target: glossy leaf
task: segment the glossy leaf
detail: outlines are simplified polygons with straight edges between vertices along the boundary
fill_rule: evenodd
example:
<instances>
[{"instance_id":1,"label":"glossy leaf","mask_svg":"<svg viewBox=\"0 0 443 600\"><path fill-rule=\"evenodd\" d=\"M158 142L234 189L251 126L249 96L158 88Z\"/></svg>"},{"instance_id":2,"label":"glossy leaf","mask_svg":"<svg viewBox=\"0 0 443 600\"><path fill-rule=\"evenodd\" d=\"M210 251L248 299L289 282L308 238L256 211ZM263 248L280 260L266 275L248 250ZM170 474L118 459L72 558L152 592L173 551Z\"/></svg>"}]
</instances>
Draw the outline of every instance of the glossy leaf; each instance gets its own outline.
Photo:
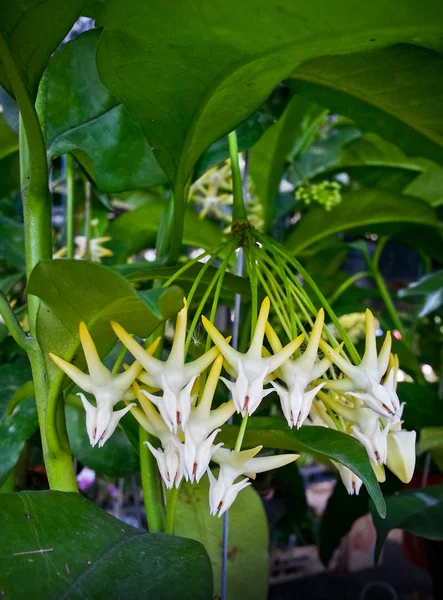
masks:
<instances>
[{"instance_id":1,"label":"glossy leaf","mask_svg":"<svg viewBox=\"0 0 443 600\"><path fill-rule=\"evenodd\" d=\"M137 454L128 439L124 431L119 426L111 437L102 448L90 446L85 423L85 410L67 405L65 410L68 434L72 455L80 462L100 474L112 477L125 477L139 472L139 460Z\"/></svg>"},{"instance_id":2,"label":"glossy leaf","mask_svg":"<svg viewBox=\"0 0 443 600\"><path fill-rule=\"evenodd\" d=\"M115 269L129 281L135 283L142 283L158 279L165 281L175 274L178 268L177 266L169 266L159 265L155 263L140 262L138 263L130 263L122 265L117 265L113 267ZM244 299L250 297L251 293L250 285L247 279L225 271L223 282L223 288L222 292L228 290L232 292L241 294ZM192 265L181 274L175 283L184 289L190 286L199 274L204 265L202 262ZM211 282L217 273L217 268L213 266L209 266L205 271L201 279L201 285L207 290L207 284Z\"/></svg>"},{"instance_id":3,"label":"glossy leaf","mask_svg":"<svg viewBox=\"0 0 443 600\"><path fill-rule=\"evenodd\" d=\"M81 13L83 7L87 4L86 0L72 0L66 5L55 0L44 0L37 2L30 0L22 2L7 2L2 8L0 19L0 29L4 42L8 47L13 59L33 98L37 95L38 84L48 61L51 55L63 40ZM0 60L0 83L8 92L12 91L5 66Z\"/></svg>"},{"instance_id":4,"label":"glossy leaf","mask_svg":"<svg viewBox=\"0 0 443 600\"><path fill-rule=\"evenodd\" d=\"M418 314L419 317L423 317L431 313L439 308L443 305L443 271L438 271L424 276L419 280L408 285L408 287L399 291L399 296L403 298L416 297L422 299L422 305Z\"/></svg>"},{"instance_id":5,"label":"glossy leaf","mask_svg":"<svg viewBox=\"0 0 443 600\"><path fill-rule=\"evenodd\" d=\"M278 122L266 132L260 141L252 150L250 156L250 173L255 185L257 194L264 208L265 226L269 227L273 220L279 187L288 154L292 151L296 153L303 150L312 140L317 126L324 117L325 111L316 105L299 96L294 96L291 100Z\"/></svg>"},{"instance_id":6,"label":"glossy leaf","mask_svg":"<svg viewBox=\"0 0 443 600\"><path fill-rule=\"evenodd\" d=\"M182 308L183 298L180 288L174 287L143 292L143 296L139 295L125 279L109 268L86 261L62 260L41 262L31 274L26 293L38 296L43 302L39 310L37 322L37 337L46 355L50 351L68 360L72 359L79 346L78 328L81 321L86 323L101 355L106 355L116 340L109 322L115 320L132 333L145 337L151 333L166 319L176 314ZM48 373L53 377L60 372L48 357L47 362ZM83 353L79 353L78 365L84 364Z\"/></svg>"},{"instance_id":7,"label":"glossy leaf","mask_svg":"<svg viewBox=\"0 0 443 600\"><path fill-rule=\"evenodd\" d=\"M254 146L267 130L273 126L286 108L289 98L289 90L283 86L278 86L266 101L251 117L239 125L236 131L239 152L242 152ZM218 165L225 161L229 156L228 138L226 135L212 144L204 153L196 166L193 179L197 179L209 169Z\"/></svg>"},{"instance_id":8,"label":"glossy leaf","mask_svg":"<svg viewBox=\"0 0 443 600\"><path fill-rule=\"evenodd\" d=\"M404 428L418 430L427 427L443 425L443 404L439 397L437 390L434 386L413 383L399 382L397 391L400 401L406 403L404 409L403 418L405 422Z\"/></svg>"},{"instance_id":9,"label":"glossy leaf","mask_svg":"<svg viewBox=\"0 0 443 600\"><path fill-rule=\"evenodd\" d=\"M307 62L296 70L293 76L296 82L295 90L313 101L334 111L350 117L364 130L381 134L386 140L394 143L411 156L422 156L443 163L443 114L441 107L443 100L443 91L440 84L440 76L443 66L443 58L439 53L416 46L404 44L366 54L352 54L348 56L324 57ZM374 45L380 40L374 32Z\"/></svg>"},{"instance_id":10,"label":"glossy leaf","mask_svg":"<svg viewBox=\"0 0 443 600\"><path fill-rule=\"evenodd\" d=\"M51 492L23 492L19 494L1 494L0 499L0 524L2 533L0 541L0 570L2 574L2 589L5 596L12 600L32 597L38 600L63 597L71 600L87 598L102 600L113 598L130 598L134 600L153 598L168 600L212 600L212 577L209 559L202 546L195 541L161 534L150 535L140 529L136 529L112 517L78 494L49 491Z\"/></svg>"},{"instance_id":11,"label":"glossy leaf","mask_svg":"<svg viewBox=\"0 0 443 600\"><path fill-rule=\"evenodd\" d=\"M3 418L8 404L12 397L22 385L26 383L31 378L31 370L28 363L16 362L18 363L6 364L0 365L0 418Z\"/></svg>"},{"instance_id":12,"label":"glossy leaf","mask_svg":"<svg viewBox=\"0 0 443 600\"><path fill-rule=\"evenodd\" d=\"M375 0L360 6L358 11L345 0L296 3L286 0L277 5L261 0L201 4L191 7L183 0L150 4L129 0L124 3L112 0L105 4L96 22L105 28L96 54L100 79L126 106L134 120L140 124L169 180L176 182L176 191L179 195L204 150L250 116L264 102L278 82L289 75L303 61L319 56L365 51L412 39L425 31L429 38L440 34L439 17L443 17L443 8L437 0L424 0L424 4L396 0L388 5L381 0ZM173 39L164 33L175 31ZM328 19L318 18L327 13Z\"/></svg>"},{"instance_id":13,"label":"glossy leaf","mask_svg":"<svg viewBox=\"0 0 443 600\"><path fill-rule=\"evenodd\" d=\"M132 121L126 109L105 89L98 76L95 63L95 53L101 34L101 30L89 30L66 44L51 58L39 92L39 115L43 124L50 159L65 153L72 153L95 181L98 188L105 192L115 192L157 185L165 181L164 175L157 163L152 151L139 126Z\"/></svg>"},{"instance_id":14,"label":"glossy leaf","mask_svg":"<svg viewBox=\"0 0 443 600\"><path fill-rule=\"evenodd\" d=\"M392 496L386 497L387 515L385 519L381 519L376 512L372 511L374 523L377 533L377 538L375 550L375 560L378 561L384 543L391 529L401 529L415 535L431 540L443 540L443 485L424 488L404 491Z\"/></svg>"},{"instance_id":15,"label":"glossy leaf","mask_svg":"<svg viewBox=\"0 0 443 600\"><path fill-rule=\"evenodd\" d=\"M298 429L289 429L286 422L276 418L262 417L253 417L248 420L248 424L245 434L243 447L253 447L260 444L270 448L290 450L309 453L320 458L338 461L349 468L361 478L374 501L380 514L383 516L385 512L385 504L378 484L364 448L357 440L348 435L322 427L311 426ZM233 448L238 434L238 426L225 425L217 439L224 442L227 447Z\"/></svg>"},{"instance_id":16,"label":"glossy leaf","mask_svg":"<svg viewBox=\"0 0 443 600\"><path fill-rule=\"evenodd\" d=\"M268 551L269 537L267 520L261 499L253 488L249 487L241 491L229 511L227 598L241 598L245 600L263 600L267 598L269 556ZM211 516L209 509L209 486L207 475L197 484L183 484L179 496L176 509L175 534L196 540L203 544L210 557L214 578L214 598L221 594L221 586L223 519Z\"/></svg>"},{"instance_id":17,"label":"glossy leaf","mask_svg":"<svg viewBox=\"0 0 443 600\"><path fill-rule=\"evenodd\" d=\"M149 202L132 211L127 212L113 220L109 228L108 233L111 237L118 256L122 260L144 249L154 245L166 205L165 201L153 197ZM208 249L216 246L222 242L223 234L216 223L208 219L200 220L193 208L189 207L185 213L183 242L188 245Z\"/></svg>"},{"instance_id":18,"label":"glossy leaf","mask_svg":"<svg viewBox=\"0 0 443 600\"><path fill-rule=\"evenodd\" d=\"M344 194L341 203L328 212L320 205L312 206L299 223L290 231L285 244L288 250L296 255L312 244L329 235L362 227L369 228L374 225L392 223L392 224L411 223L437 227L439 223L437 216L434 211L426 202L409 196L392 194L379 190L363 190Z\"/></svg>"},{"instance_id":19,"label":"glossy leaf","mask_svg":"<svg viewBox=\"0 0 443 600\"><path fill-rule=\"evenodd\" d=\"M14 152L18 151L18 137L16 133L10 126L7 122L3 113L4 112L0 112L0 160Z\"/></svg>"},{"instance_id":20,"label":"glossy leaf","mask_svg":"<svg viewBox=\"0 0 443 600\"><path fill-rule=\"evenodd\" d=\"M18 403L12 413L4 416L0 421L0 486L1 486L11 470L16 464L22 450L26 442L34 433L38 427L38 420L36 407L34 398L27 398Z\"/></svg>"}]
</instances>

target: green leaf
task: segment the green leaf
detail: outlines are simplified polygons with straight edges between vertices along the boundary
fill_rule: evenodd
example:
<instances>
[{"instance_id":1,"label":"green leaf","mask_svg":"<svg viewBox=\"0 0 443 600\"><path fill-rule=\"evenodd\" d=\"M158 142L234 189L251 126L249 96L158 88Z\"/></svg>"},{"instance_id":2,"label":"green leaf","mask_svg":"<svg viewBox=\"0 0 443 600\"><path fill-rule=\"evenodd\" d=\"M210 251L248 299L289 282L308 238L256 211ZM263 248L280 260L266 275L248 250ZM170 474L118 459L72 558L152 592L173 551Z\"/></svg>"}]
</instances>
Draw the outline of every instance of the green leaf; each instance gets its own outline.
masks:
<instances>
[{"instance_id":1,"label":"green leaf","mask_svg":"<svg viewBox=\"0 0 443 600\"><path fill-rule=\"evenodd\" d=\"M321 205L312 206L307 213L294 228L290 231L285 244L288 250L297 255L312 244L325 237L336 233L364 227L369 228L373 225L391 223L411 223L436 227L440 224L434 211L426 202L409 196L392 194L381 190L364 189L360 191L348 193L344 195L341 203L328 212Z\"/></svg>"},{"instance_id":2,"label":"green leaf","mask_svg":"<svg viewBox=\"0 0 443 600\"><path fill-rule=\"evenodd\" d=\"M0 161L0 198L3 198L20 189L19 157L18 152L8 154L8 155Z\"/></svg>"},{"instance_id":3,"label":"green leaf","mask_svg":"<svg viewBox=\"0 0 443 600\"><path fill-rule=\"evenodd\" d=\"M238 126L236 132L239 152L242 152L254 146L267 130L274 125L285 109L289 98L289 90L283 86L278 86L262 106L247 120ZM194 179L198 179L209 169L218 165L225 161L229 156L228 138L225 136L215 142L206 150L197 164L194 174Z\"/></svg>"},{"instance_id":4,"label":"green leaf","mask_svg":"<svg viewBox=\"0 0 443 600\"><path fill-rule=\"evenodd\" d=\"M14 152L18 151L18 137L17 133L13 130L7 122L2 111L0 114L0 160Z\"/></svg>"},{"instance_id":5,"label":"green leaf","mask_svg":"<svg viewBox=\"0 0 443 600\"><path fill-rule=\"evenodd\" d=\"M49 58L66 36L74 23L81 14L82 9L86 4L86 0L71 0L65 5L57 0L42 0L37 2L33 0L28 0L21 2L7 2L2 8L0 19L0 29L4 42L8 46L14 60L33 98L37 95L38 85ZM0 83L10 94L12 91L5 65L0 60Z\"/></svg>"},{"instance_id":6,"label":"green leaf","mask_svg":"<svg viewBox=\"0 0 443 600\"><path fill-rule=\"evenodd\" d=\"M65 407L68 434L72 453L77 460L100 474L112 477L125 477L139 472L139 460L137 454L128 439L124 431L119 426L103 448L93 447L90 446L85 424L85 411L69 405Z\"/></svg>"},{"instance_id":7,"label":"green leaf","mask_svg":"<svg viewBox=\"0 0 443 600\"><path fill-rule=\"evenodd\" d=\"M423 317L431 313L439 308L443 305L443 271L438 271L433 273L426 275L419 280L408 285L408 287L399 291L399 296L403 298L416 297L420 298L423 302L423 303L418 314L419 317Z\"/></svg>"},{"instance_id":8,"label":"green leaf","mask_svg":"<svg viewBox=\"0 0 443 600\"><path fill-rule=\"evenodd\" d=\"M177 313L183 305L182 291L176 287L152 290L139 295L125 279L109 268L86 261L68 260L64 259L39 263L31 274L27 287L27 293L38 296L43 302L39 310L37 321L37 337L46 357L48 352L53 352L70 362L79 346L78 328L81 321L86 323L101 355L106 355L112 347L116 339L109 322L114 320L133 333L145 338L156 329L163 321ZM47 356L47 367L52 378L60 372ZM80 353L77 364L83 364L82 352Z\"/></svg>"},{"instance_id":9,"label":"green leaf","mask_svg":"<svg viewBox=\"0 0 443 600\"><path fill-rule=\"evenodd\" d=\"M0 421L0 486L1 486L11 470L16 464L22 450L26 442L34 433L38 427L38 420L36 407L34 398L26 398L17 404L11 415L5 415Z\"/></svg>"},{"instance_id":10,"label":"green leaf","mask_svg":"<svg viewBox=\"0 0 443 600\"><path fill-rule=\"evenodd\" d=\"M62 47L50 60L40 87L38 104L40 119L43 125L50 159L65 153L72 153L95 181L98 188L105 192L115 192L157 185L164 182L165 178L139 126L132 121L126 109L105 89L98 76L95 63L95 53L101 34L101 30L89 30Z\"/></svg>"},{"instance_id":11,"label":"green leaf","mask_svg":"<svg viewBox=\"0 0 443 600\"><path fill-rule=\"evenodd\" d=\"M129 256L153 245L155 242L166 204L163 200L151 197L149 202L132 211L128 212L113 220L107 232L111 237L117 248L116 253L121 261ZM196 212L190 206L185 213L183 242L188 245L197 247L210 248L214 247L222 242L223 234L215 222L208 219L200 220Z\"/></svg>"},{"instance_id":12,"label":"green leaf","mask_svg":"<svg viewBox=\"0 0 443 600\"><path fill-rule=\"evenodd\" d=\"M8 404L12 397L22 385L26 383L31 378L31 370L29 364L20 362L15 364L6 364L0 365L0 419L4 416Z\"/></svg>"},{"instance_id":13,"label":"green leaf","mask_svg":"<svg viewBox=\"0 0 443 600\"><path fill-rule=\"evenodd\" d=\"M437 390L429 384L425 385L414 383L399 382L397 391L401 403L405 402L403 417L405 423L403 428L420 430L424 427L427 427L443 425L443 403L440 399Z\"/></svg>"},{"instance_id":14,"label":"green leaf","mask_svg":"<svg viewBox=\"0 0 443 600\"><path fill-rule=\"evenodd\" d=\"M98 72L103 83L125 104L134 120L140 124L169 180L174 181L179 197L197 162L206 148L247 119L264 102L276 85L304 61L315 57L365 51L412 40L417 36L434 38L441 33L440 21L443 16L443 8L437 0L425 0L421 2L393 0L387 8L384 0L378 0L360 5L358 11L346 0L302 2L283 0L277 4L262 0L200 4L192 7L184 0L172 0L151 4L134 1L109 0L104 6L96 21L104 29L97 53ZM408 59L403 66L410 68ZM327 13L327 19L318 18Z\"/></svg>"},{"instance_id":15,"label":"green leaf","mask_svg":"<svg viewBox=\"0 0 443 600\"><path fill-rule=\"evenodd\" d=\"M249 600L263 600L267 598L269 556L268 551L269 538L267 518L260 498L252 486L240 492L229 512L228 564L227 598ZM209 509L209 485L207 475L197 484L182 484L176 507L175 534L196 540L203 544L210 557L214 578L214 596L220 595L222 559L223 518L211 516Z\"/></svg>"},{"instance_id":16,"label":"green leaf","mask_svg":"<svg viewBox=\"0 0 443 600\"><path fill-rule=\"evenodd\" d=\"M387 515L385 519L381 519L371 506L373 519L377 534L377 538L375 550L375 561L378 561L384 543L391 529L401 529L415 535L431 540L443 540L443 485L405 491L386 497Z\"/></svg>"},{"instance_id":17,"label":"green leaf","mask_svg":"<svg viewBox=\"0 0 443 600\"><path fill-rule=\"evenodd\" d=\"M120 265L115 265L113 268L128 280L134 283L142 283L158 279L166 281L175 274L182 265L174 266L166 266L155 263L140 262ZM249 298L251 294L250 284L247 279L225 271L223 282L223 288L222 292L228 290L234 293L241 294L243 298ZM188 267L176 280L176 284L184 289L189 288L194 283L196 278L204 266L201 262ZM218 268L211 265L205 271L201 279L201 286L206 290L207 284L211 282L218 272Z\"/></svg>"},{"instance_id":18,"label":"green leaf","mask_svg":"<svg viewBox=\"0 0 443 600\"><path fill-rule=\"evenodd\" d=\"M443 113L441 109L443 98L443 90L440 84L440 77L443 67L443 57L438 53L416 46L405 44L365 54L352 54L348 56L332 56L310 61L298 68L292 77L296 80L295 90L313 101L334 111L352 118L362 129L380 134L387 140L394 143L411 156L422 156L443 163Z\"/></svg>"},{"instance_id":19,"label":"green leaf","mask_svg":"<svg viewBox=\"0 0 443 600\"><path fill-rule=\"evenodd\" d=\"M51 492L23 492L19 494L3 494L0 498L0 523L2 534L0 544L0 565L3 593L9 600L58 598L107 600L111 598L130 598L134 600L156 599L161 600L212 600L212 577L209 559L202 546L194 541L161 534L150 535L140 529L136 529L112 517L78 494L49 491Z\"/></svg>"},{"instance_id":20,"label":"green leaf","mask_svg":"<svg viewBox=\"0 0 443 600\"><path fill-rule=\"evenodd\" d=\"M325 110L299 96L295 95L292 99L278 122L265 133L260 142L255 145L250 155L250 171L256 190L264 209L265 226L269 228L274 217L276 202L280 183L284 170L286 159L291 150L298 154L312 139L318 125L325 115Z\"/></svg>"},{"instance_id":21,"label":"green leaf","mask_svg":"<svg viewBox=\"0 0 443 600\"><path fill-rule=\"evenodd\" d=\"M245 434L243 447L253 447L261 444L265 447L306 452L318 457L337 461L348 467L361 478L374 501L380 514L385 515L385 503L364 447L357 440L346 434L321 427L311 426L298 429L289 429L286 422L277 418L261 417L253 417L248 420L248 424ZM224 442L227 447L234 448L237 437L239 427L230 425L224 425L217 439Z\"/></svg>"},{"instance_id":22,"label":"green leaf","mask_svg":"<svg viewBox=\"0 0 443 600\"><path fill-rule=\"evenodd\" d=\"M25 266L24 247L24 235L23 224L19 223L0 214L0 257L4 258L9 264L23 271Z\"/></svg>"},{"instance_id":23,"label":"green leaf","mask_svg":"<svg viewBox=\"0 0 443 600\"><path fill-rule=\"evenodd\" d=\"M443 205L443 168L436 164L430 163L427 169L406 186L404 193L423 199L435 207Z\"/></svg>"}]
</instances>

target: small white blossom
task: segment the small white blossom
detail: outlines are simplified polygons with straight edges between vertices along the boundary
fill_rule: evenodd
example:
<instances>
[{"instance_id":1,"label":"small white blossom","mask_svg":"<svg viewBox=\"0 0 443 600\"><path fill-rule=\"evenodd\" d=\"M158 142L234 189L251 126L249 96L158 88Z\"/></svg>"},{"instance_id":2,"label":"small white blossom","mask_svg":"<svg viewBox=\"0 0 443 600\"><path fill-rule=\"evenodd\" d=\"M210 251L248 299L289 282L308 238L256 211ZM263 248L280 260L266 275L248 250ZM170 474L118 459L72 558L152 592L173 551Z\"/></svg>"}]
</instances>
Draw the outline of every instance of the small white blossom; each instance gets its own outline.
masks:
<instances>
[{"instance_id":1,"label":"small white blossom","mask_svg":"<svg viewBox=\"0 0 443 600\"><path fill-rule=\"evenodd\" d=\"M277 369L292 355L299 345L299 340L294 340L273 356L262 357L265 330L270 308L269 298L265 298L262 304L249 350L244 355L231 347L216 328L206 318L202 317L203 324L207 332L226 360L236 380L232 382L222 376L221 379L231 392L237 412L240 412L243 416L247 414L251 415L258 407L264 397L273 391L273 388L263 389L267 376Z\"/></svg>"},{"instance_id":2,"label":"small white blossom","mask_svg":"<svg viewBox=\"0 0 443 600\"><path fill-rule=\"evenodd\" d=\"M86 427L91 445L102 447L115 430L119 420L128 412L129 407L114 412L113 408L120 400L133 398L129 388L141 371L143 366L136 362L124 372L119 374L113 374L102 364L94 343L84 323L80 323L79 330L80 339L84 352L89 374L84 373L75 366L51 353L49 355L59 368L67 374L82 390L93 395L96 401L96 406L92 405L81 392L79 394L86 412Z\"/></svg>"}]
</instances>

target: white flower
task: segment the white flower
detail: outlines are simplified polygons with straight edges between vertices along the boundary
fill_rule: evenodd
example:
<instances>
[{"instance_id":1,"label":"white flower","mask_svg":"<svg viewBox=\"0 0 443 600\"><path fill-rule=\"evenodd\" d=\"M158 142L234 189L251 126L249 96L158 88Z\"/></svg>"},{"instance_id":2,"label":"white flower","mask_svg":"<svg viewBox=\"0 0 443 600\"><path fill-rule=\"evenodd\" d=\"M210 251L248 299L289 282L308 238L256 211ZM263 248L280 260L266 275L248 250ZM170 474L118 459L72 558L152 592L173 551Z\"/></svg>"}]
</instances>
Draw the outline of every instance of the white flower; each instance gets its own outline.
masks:
<instances>
[{"instance_id":1,"label":"white flower","mask_svg":"<svg viewBox=\"0 0 443 600\"><path fill-rule=\"evenodd\" d=\"M212 367L199 403L195 408L191 408L191 413L184 430L184 443L180 445L181 454L186 478L192 482L199 481L207 469L212 456L216 450L220 448L222 444L213 445L215 437L220 431L219 427L229 419L235 411L234 404L232 400L211 411L211 406L223 363L223 357L219 356L215 361Z\"/></svg>"},{"instance_id":2,"label":"white flower","mask_svg":"<svg viewBox=\"0 0 443 600\"><path fill-rule=\"evenodd\" d=\"M156 459L160 474L167 488L178 487L183 477L183 463L181 457L180 440L168 427L149 399L144 394L138 385L134 382L133 387L135 395L143 410L133 404L131 412L140 424L146 431L160 440L162 448L156 448L149 442L145 442L149 449Z\"/></svg>"},{"instance_id":3,"label":"white flower","mask_svg":"<svg viewBox=\"0 0 443 600\"><path fill-rule=\"evenodd\" d=\"M279 396L283 412L290 428L294 426L300 428L309 414L313 400L318 392L325 384L324 382L307 391L308 385L322 375L332 363L327 357L316 363L319 342L321 338L324 321L324 310L320 309L313 327L308 344L304 353L298 358L294 360L289 359L284 362L278 370L277 375L286 384L287 389L272 380L271 385L275 388ZM269 323L266 326L266 335L274 353L281 352L282 345L277 335ZM305 337L301 335L297 339L300 345Z\"/></svg>"},{"instance_id":4,"label":"white flower","mask_svg":"<svg viewBox=\"0 0 443 600\"><path fill-rule=\"evenodd\" d=\"M255 478L256 474L280 467L288 464L296 460L300 456L295 454L285 455L279 455L254 458L263 447L259 446L250 450L242 451L238 452L225 449L218 449L211 458L220 465L220 469L217 480L208 467L208 475L210 482L210 490L209 494L210 510L211 515L215 515L222 516L230 507L241 490L250 485L248 477ZM248 476L235 484L235 480L242 475Z\"/></svg>"},{"instance_id":5,"label":"white flower","mask_svg":"<svg viewBox=\"0 0 443 600\"><path fill-rule=\"evenodd\" d=\"M102 246L102 244L111 240L110 236L103 236L105 237L91 238L89 241L89 252L92 262L101 262L101 258L113 256L113 252L108 248ZM88 243L86 236L75 236L74 240L76 248L75 259L82 259L87 257L88 251L87 245Z\"/></svg>"},{"instance_id":6,"label":"white flower","mask_svg":"<svg viewBox=\"0 0 443 600\"><path fill-rule=\"evenodd\" d=\"M128 390L142 369L141 365L136 362L124 372L119 374L113 374L102 364L94 343L87 329L86 325L82 322L79 327L79 334L89 372L89 376L73 365L51 353L49 355L59 368L67 374L82 390L93 395L96 401L96 406L92 405L81 392L79 394L86 412L86 427L91 445L102 447L112 434L121 418L129 411L130 406L114 412L113 408L119 401L133 397ZM159 340L154 343L155 347Z\"/></svg>"},{"instance_id":7,"label":"white flower","mask_svg":"<svg viewBox=\"0 0 443 600\"><path fill-rule=\"evenodd\" d=\"M262 357L264 333L270 308L269 298L265 298L262 304L249 350L244 354L240 353L229 345L220 333L206 318L202 317L204 327L228 363L237 381L232 382L223 377L220 378L231 392L237 412L240 412L243 416L247 414L251 415L257 408L264 397L273 391L272 388L264 389L265 380L269 375L283 364L294 352L300 344L300 340L294 340L273 356Z\"/></svg>"},{"instance_id":8,"label":"white flower","mask_svg":"<svg viewBox=\"0 0 443 600\"><path fill-rule=\"evenodd\" d=\"M327 382L326 387L344 392L351 396L361 399L367 406L382 416L397 422L401 417L402 408L395 390L396 384L393 368L383 386L380 382L387 370L389 364L391 348L391 334L387 332L385 340L377 358L374 318L370 310L367 310L365 315L366 327L366 343L365 352L361 363L357 366L349 362L322 340L319 345L327 357L335 363L347 377L343 379Z\"/></svg>"},{"instance_id":9,"label":"white flower","mask_svg":"<svg viewBox=\"0 0 443 600\"><path fill-rule=\"evenodd\" d=\"M341 479L347 490L349 495L358 495L362 485L362 480L352 471L347 467L338 462L332 461L335 466L339 472Z\"/></svg>"},{"instance_id":10,"label":"white flower","mask_svg":"<svg viewBox=\"0 0 443 600\"><path fill-rule=\"evenodd\" d=\"M153 357L128 334L121 326L116 323L111 324L117 336L144 368L147 372L140 375L139 379L151 387L159 389L164 393L160 396L156 396L144 390L145 395L157 406L165 422L172 431L176 433L179 426L185 427L190 414L191 406L195 398L192 394L192 389L196 379L214 360L219 353L217 347L213 348L193 362L185 363L185 346L187 315L186 302L184 308L177 314L176 328L173 344L168 359L164 362Z\"/></svg>"},{"instance_id":11,"label":"white flower","mask_svg":"<svg viewBox=\"0 0 443 600\"><path fill-rule=\"evenodd\" d=\"M388 435L387 444L388 448L387 461L387 467L404 483L408 483L411 481L415 467L416 453L415 451L416 431L391 431Z\"/></svg>"}]
</instances>

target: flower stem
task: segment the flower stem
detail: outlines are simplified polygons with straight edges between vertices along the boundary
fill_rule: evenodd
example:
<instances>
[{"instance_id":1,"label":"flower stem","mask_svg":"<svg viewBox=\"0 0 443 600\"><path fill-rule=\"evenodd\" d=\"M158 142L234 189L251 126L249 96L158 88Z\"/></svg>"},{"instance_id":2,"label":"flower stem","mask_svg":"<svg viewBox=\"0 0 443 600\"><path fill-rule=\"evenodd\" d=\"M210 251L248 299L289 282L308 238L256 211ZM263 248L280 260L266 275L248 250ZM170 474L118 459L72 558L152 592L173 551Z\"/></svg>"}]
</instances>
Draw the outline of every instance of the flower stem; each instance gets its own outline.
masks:
<instances>
[{"instance_id":1,"label":"flower stem","mask_svg":"<svg viewBox=\"0 0 443 600\"><path fill-rule=\"evenodd\" d=\"M235 444L234 451L239 452L240 452L242 445L245 433L248 420L248 414L246 414L243 418L240 427L236 442Z\"/></svg>"},{"instance_id":2,"label":"flower stem","mask_svg":"<svg viewBox=\"0 0 443 600\"><path fill-rule=\"evenodd\" d=\"M140 426L139 429L139 449L140 457L141 479L149 533L163 532L163 518L161 488L159 485L157 466L155 459L144 442L148 441L152 443L153 437Z\"/></svg>"},{"instance_id":3,"label":"flower stem","mask_svg":"<svg viewBox=\"0 0 443 600\"><path fill-rule=\"evenodd\" d=\"M4 293L0 289L0 314L4 320L5 324L13 338L20 347L26 351L32 342L32 339L22 329Z\"/></svg>"},{"instance_id":4,"label":"flower stem","mask_svg":"<svg viewBox=\"0 0 443 600\"><path fill-rule=\"evenodd\" d=\"M242 185L242 178L239 165L238 154L237 133L234 131L228 134L229 152L230 156L233 187L233 222L242 220L247 221L247 216L243 194Z\"/></svg>"},{"instance_id":5,"label":"flower stem","mask_svg":"<svg viewBox=\"0 0 443 600\"><path fill-rule=\"evenodd\" d=\"M70 154L66 154L66 184L67 188L66 203L66 215L65 219L66 225L66 238L67 258L70 259L74 258L74 226L75 204L75 176L74 159Z\"/></svg>"},{"instance_id":6,"label":"flower stem","mask_svg":"<svg viewBox=\"0 0 443 600\"><path fill-rule=\"evenodd\" d=\"M362 278L372 274L368 271L363 271L355 274L350 277L343 282L329 299L329 302L331 305L338 300L339 297L350 287L357 281Z\"/></svg>"},{"instance_id":7,"label":"flower stem","mask_svg":"<svg viewBox=\"0 0 443 600\"><path fill-rule=\"evenodd\" d=\"M167 491L167 505L166 512L165 529L165 533L170 534L174 534L174 524L176 504L179 491L180 487L174 487Z\"/></svg>"}]
</instances>

